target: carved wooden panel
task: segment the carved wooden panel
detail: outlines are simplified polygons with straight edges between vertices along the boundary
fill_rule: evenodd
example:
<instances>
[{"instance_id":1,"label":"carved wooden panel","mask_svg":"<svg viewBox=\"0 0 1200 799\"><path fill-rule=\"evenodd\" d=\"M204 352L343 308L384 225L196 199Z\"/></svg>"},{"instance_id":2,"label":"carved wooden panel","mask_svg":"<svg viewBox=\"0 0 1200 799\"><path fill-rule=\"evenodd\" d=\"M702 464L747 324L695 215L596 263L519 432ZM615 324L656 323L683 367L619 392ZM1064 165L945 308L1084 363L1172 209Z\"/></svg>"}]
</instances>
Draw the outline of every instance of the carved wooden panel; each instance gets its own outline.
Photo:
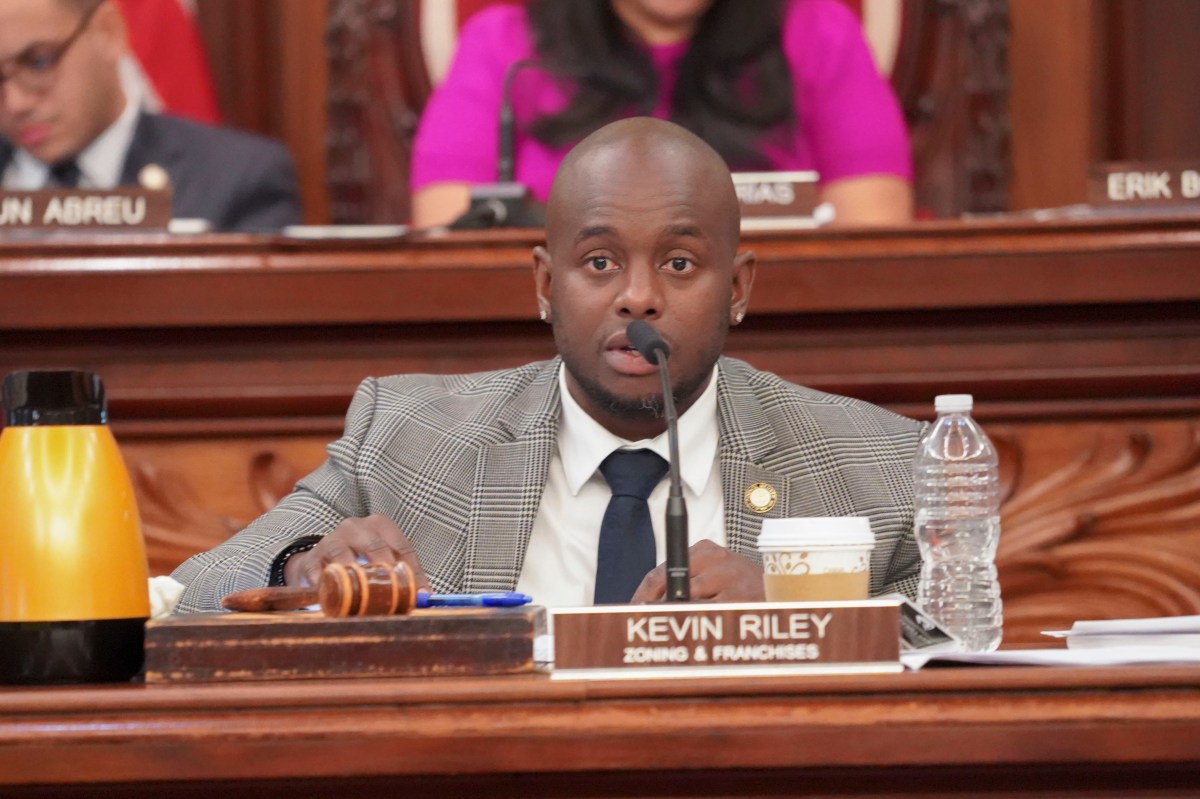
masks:
<instances>
[{"instance_id":1,"label":"carved wooden panel","mask_svg":"<svg viewBox=\"0 0 1200 799\"><path fill-rule=\"evenodd\" d=\"M420 113L429 94L430 84L421 52L415 0L331 0L326 38L329 69L328 100L327 162L331 220L336 223L382 223L407 221L410 215L408 189L411 147Z\"/></svg>"},{"instance_id":2,"label":"carved wooden panel","mask_svg":"<svg viewBox=\"0 0 1200 799\"><path fill-rule=\"evenodd\" d=\"M1006 492L998 559L1005 609L1006 642L1045 642L1040 630L1067 628L1076 619L1200 614L1200 423L1192 420L1014 426L998 426L992 431L1002 455Z\"/></svg>"},{"instance_id":3,"label":"carved wooden panel","mask_svg":"<svg viewBox=\"0 0 1200 799\"><path fill-rule=\"evenodd\" d=\"M954 217L966 212L994 212L1008 209L1007 189L1011 170L1010 146L1008 45L1009 21L1007 0L908 0L901 47L892 79L908 122L912 145L915 177L914 186L917 210L938 217Z\"/></svg>"},{"instance_id":4,"label":"carved wooden panel","mask_svg":"<svg viewBox=\"0 0 1200 799\"><path fill-rule=\"evenodd\" d=\"M166 574L193 554L216 546L274 505L293 488L295 482L322 462L327 436L306 436L291 438L228 438L133 440L122 438L119 443L137 493L151 575Z\"/></svg>"},{"instance_id":5,"label":"carved wooden panel","mask_svg":"<svg viewBox=\"0 0 1200 799\"><path fill-rule=\"evenodd\" d=\"M1047 643L1040 630L1067 628L1078 619L1200 614L1200 421L1152 421L1115 423L994 425L989 428L1001 454L1004 501L998 562L1005 605L1006 643ZM270 507L324 458L325 435L291 437L134 441L121 443L138 492L152 574L168 573L186 557L216 545Z\"/></svg>"}]
</instances>

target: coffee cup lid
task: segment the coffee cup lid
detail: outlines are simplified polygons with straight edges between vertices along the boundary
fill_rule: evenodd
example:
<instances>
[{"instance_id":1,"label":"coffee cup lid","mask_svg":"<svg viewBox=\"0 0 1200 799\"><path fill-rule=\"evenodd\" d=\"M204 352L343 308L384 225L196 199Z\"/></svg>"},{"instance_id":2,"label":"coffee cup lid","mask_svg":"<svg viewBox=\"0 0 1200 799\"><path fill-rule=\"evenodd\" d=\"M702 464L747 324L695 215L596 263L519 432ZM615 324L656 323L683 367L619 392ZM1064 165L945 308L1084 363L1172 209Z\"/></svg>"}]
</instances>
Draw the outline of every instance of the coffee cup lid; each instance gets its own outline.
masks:
<instances>
[{"instance_id":1,"label":"coffee cup lid","mask_svg":"<svg viewBox=\"0 0 1200 799\"><path fill-rule=\"evenodd\" d=\"M764 519L758 541L758 549L767 550L824 547L843 547L847 546L873 548L874 540L869 519L865 517L805 517L801 518Z\"/></svg>"}]
</instances>

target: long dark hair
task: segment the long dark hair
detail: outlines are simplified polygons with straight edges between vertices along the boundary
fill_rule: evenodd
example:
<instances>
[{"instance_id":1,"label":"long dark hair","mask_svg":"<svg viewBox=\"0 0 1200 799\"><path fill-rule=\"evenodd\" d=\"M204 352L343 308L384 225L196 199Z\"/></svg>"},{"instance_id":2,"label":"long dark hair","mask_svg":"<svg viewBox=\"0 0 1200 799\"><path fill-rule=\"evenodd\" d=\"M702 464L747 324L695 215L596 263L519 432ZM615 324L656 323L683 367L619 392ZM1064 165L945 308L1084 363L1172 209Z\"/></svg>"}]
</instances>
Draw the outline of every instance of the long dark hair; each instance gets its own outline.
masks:
<instances>
[{"instance_id":1,"label":"long dark hair","mask_svg":"<svg viewBox=\"0 0 1200 799\"><path fill-rule=\"evenodd\" d=\"M782 49L783 0L715 0L699 22L679 69L679 77L670 101L670 118L706 140L735 169L763 168L766 164L759 148L764 135L781 133L795 123L790 70ZM535 119L528 128L531 135L549 146L564 147L618 117L652 112L657 96L657 77L648 54L633 41L607 0L530 0L527 11L542 68L571 81L576 89L567 106L560 112Z\"/></svg>"}]
</instances>

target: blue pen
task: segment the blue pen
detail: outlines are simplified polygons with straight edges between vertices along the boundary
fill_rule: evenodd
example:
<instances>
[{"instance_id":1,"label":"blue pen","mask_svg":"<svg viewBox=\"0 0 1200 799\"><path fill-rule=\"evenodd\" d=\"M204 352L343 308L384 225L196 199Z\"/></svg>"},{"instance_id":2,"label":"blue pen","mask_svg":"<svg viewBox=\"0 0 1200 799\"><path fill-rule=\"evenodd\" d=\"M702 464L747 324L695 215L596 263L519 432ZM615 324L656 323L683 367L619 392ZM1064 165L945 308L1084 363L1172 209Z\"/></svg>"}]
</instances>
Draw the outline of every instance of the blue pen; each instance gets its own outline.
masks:
<instances>
[{"instance_id":1,"label":"blue pen","mask_svg":"<svg viewBox=\"0 0 1200 799\"><path fill-rule=\"evenodd\" d=\"M532 597L526 594L518 592L504 592L473 594L432 594L424 590L417 590L417 596L416 607L420 608L465 606L484 607L514 607L524 605L532 602Z\"/></svg>"}]
</instances>

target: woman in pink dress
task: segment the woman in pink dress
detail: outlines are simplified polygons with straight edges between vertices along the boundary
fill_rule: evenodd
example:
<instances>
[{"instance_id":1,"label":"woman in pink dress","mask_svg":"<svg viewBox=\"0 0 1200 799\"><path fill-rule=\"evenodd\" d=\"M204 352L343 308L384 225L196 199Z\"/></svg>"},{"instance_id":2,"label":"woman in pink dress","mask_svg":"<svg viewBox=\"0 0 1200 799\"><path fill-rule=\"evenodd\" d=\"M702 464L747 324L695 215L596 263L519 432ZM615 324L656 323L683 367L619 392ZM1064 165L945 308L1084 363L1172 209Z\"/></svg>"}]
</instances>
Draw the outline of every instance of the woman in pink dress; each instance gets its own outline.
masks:
<instances>
[{"instance_id":1,"label":"woman in pink dress","mask_svg":"<svg viewBox=\"0 0 1200 799\"><path fill-rule=\"evenodd\" d=\"M894 93L875 67L857 18L840 0L531 0L528 5L494 5L473 16L463 28L451 68L428 102L414 144L412 176L414 224L420 227L448 223L468 208L470 186L497 180L498 121L506 80L516 121L514 147L515 178L544 203L559 161L576 141L615 118L642 115L671 119L703 137L737 171L816 170L820 176L821 200L833 206L837 224L895 224L912 219L911 160L905 125Z\"/></svg>"}]
</instances>

